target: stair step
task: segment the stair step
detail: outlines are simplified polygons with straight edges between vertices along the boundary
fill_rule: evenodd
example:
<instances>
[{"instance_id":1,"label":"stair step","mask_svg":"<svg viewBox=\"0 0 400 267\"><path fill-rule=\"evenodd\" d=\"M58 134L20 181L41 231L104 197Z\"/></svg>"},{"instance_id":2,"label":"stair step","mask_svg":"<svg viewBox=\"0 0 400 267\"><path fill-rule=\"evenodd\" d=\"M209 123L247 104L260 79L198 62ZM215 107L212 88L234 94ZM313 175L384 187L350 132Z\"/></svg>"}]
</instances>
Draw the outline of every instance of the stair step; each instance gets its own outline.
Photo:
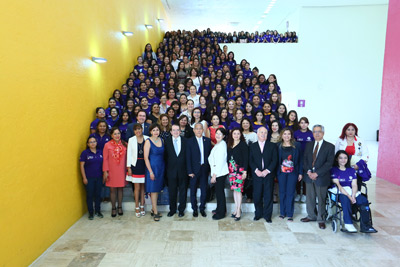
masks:
<instances>
[{"instance_id":1,"label":"stair step","mask_svg":"<svg viewBox=\"0 0 400 267\"><path fill-rule=\"evenodd\" d=\"M306 203L295 203L295 207L294 214L302 214L306 213ZM123 211L130 211L134 212L136 207L134 201L128 201L123 203ZM226 203L227 207L227 212L228 214L232 213L235 209L235 204L232 198L228 198ZM254 212L255 210L253 203L242 203L242 212ZM216 208L216 201L214 200L211 202L206 203L206 211L210 212ZM111 211L111 202L102 202L101 205L101 211ZM169 212L169 205L158 205L159 211L164 212ZM277 214L279 210L279 204L273 204L273 214ZM192 212L191 203L190 205L190 200L188 200L185 212ZM150 203L145 203L145 211L150 211L152 207ZM199 198L197 203L200 203Z\"/></svg>"}]
</instances>

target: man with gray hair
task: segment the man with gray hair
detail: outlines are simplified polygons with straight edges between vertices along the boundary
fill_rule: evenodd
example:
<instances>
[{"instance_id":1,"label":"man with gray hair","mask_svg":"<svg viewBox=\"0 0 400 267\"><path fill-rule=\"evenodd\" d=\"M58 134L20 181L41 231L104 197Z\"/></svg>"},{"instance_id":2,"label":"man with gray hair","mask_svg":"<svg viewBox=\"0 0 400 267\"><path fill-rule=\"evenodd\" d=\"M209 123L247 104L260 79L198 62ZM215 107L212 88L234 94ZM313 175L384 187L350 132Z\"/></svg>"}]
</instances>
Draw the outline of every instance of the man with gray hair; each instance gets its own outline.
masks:
<instances>
[{"instance_id":1,"label":"man with gray hair","mask_svg":"<svg viewBox=\"0 0 400 267\"><path fill-rule=\"evenodd\" d=\"M315 141L309 142L306 146L304 154L303 165L304 171L306 174L304 177L306 185L307 199L306 201L307 217L301 219L302 222L318 221L319 227L321 229L326 229L325 220L326 208L325 206L328 186L331 184L330 171L334 161L334 152L335 148L333 144L323 140L324 132L324 127L321 125L314 125L312 130ZM318 199L318 210L316 213L316 196Z\"/></svg>"}]
</instances>

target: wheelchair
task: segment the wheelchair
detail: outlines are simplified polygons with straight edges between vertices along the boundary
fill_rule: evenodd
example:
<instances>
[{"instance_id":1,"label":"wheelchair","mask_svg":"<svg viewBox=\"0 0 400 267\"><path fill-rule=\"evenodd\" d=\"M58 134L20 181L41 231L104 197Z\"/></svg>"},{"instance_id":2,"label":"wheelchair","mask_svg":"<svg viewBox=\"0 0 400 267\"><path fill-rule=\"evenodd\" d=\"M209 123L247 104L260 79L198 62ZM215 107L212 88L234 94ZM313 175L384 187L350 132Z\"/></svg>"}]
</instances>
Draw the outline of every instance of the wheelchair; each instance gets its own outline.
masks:
<instances>
[{"instance_id":1,"label":"wheelchair","mask_svg":"<svg viewBox=\"0 0 400 267\"><path fill-rule=\"evenodd\" d=\"M326 203L327 216L327 220L331 220L332 230L335 234L339 228L341 232L349 232L344 228L343 211L340 201L339 203L339 188L335 185L328 190L328 195ZM356 204L352 204L352 220L360 223L361 212L360 208ZM366 183L361 183L361 194L365 196L368 200L368 191ZM368 209L368 215L366 219L368 222L368 224L372 226L372 220L371 211L372 210ZM367 203L371 204L370 202ZM360 227L361 229L361 224Z\"/></svg>"}]
</instances>

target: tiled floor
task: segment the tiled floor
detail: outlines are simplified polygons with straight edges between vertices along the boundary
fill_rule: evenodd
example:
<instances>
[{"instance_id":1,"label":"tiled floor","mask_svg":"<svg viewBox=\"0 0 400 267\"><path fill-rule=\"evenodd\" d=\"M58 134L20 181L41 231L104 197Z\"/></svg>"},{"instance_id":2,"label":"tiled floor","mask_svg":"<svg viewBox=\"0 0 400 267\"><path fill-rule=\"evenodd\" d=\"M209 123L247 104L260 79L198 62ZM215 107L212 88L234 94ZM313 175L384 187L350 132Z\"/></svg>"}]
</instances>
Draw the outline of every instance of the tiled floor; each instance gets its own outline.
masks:
<instances>
[{"instance_id":1,"label":"tiled floor","mask_svg":"<svg viewBox=\"0 0 400 267\"><path fill-rule=\"evenodd\" d=\"M241 221L235 222L230 217L219 221L213 221L209 212L207 218L193 218L191 213L187 212L183 218L174 217L168 218L164 212L160 222L154 222L149 214L141 218L136 218L132 211L126 210L122 217L110 218L109 210L104 212L105 218L89 221L86 214L59 239L32 265L34 266L177 266L181 267L188 266L340 266L399 266L400 258L400 187L378 178L373 178L368 183L368 194L372 205L374 226L379 232L375 234L348 234L341 232L333 233L329 222L326 230L320 230L316 223L303 223L299 221L304 215L304 207L296 208L295 221L290 223L277 217L277 205L274 211L273 223L269 224L264 221L253 222L253 213L244 213ZM373 173L376 169L376 159L371 158L370 168ZM369 146L371 151L376 147Z\"/></svg>"},{"instance_id":2,"label":"tiled floor","mask_svg":"<svg viewBox=\"0 0 400 267\"><path fill-rule=\"evenodd\" d=\"M291 223L279 219L275 212L272 225L262 221L253 222L253 213L245 213L241 221L235 222L230 217L219 221L212 221L210 214L205 218L193 218L191 213L186 213L183 218L174 217L168 218L165 213L160 222L154 222L149 214L141 218L136 218L132 212L128 211L122 216L112 219L109 213L105 214L105 218L88 221L86 214L58 240L35 262L32 266L290 266L374 266L398 266L400 258L399 250L400 244L400 207L399 202L400 188L383 180L374 178L369 183L369 196L372 203L374 226L380 232L372 235L360 234L333 233L329 224L326 230L320 230L316 223L303 223L299 221L305 214L295 214L295 221Z\"/></svg>"}]
</instances>

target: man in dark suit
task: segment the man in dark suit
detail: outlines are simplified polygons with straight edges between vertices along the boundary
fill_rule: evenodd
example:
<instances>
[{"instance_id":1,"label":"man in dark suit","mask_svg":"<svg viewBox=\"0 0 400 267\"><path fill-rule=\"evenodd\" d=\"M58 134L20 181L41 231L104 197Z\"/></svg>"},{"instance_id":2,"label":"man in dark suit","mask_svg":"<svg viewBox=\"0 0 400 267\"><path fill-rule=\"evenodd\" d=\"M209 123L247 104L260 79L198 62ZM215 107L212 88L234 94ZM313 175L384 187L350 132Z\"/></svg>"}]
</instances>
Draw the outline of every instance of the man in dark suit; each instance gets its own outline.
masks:
<instances>
[{"instance_id":1,"label":"man in dark suit","mask_svg":"<svg viewBox=\"0 0 400 267\"><path fill-rule=\"evenodd\" d=\"M208 176L210 168L208 162L208 158L211 151L211 139L202 136L203 132L203 125L200 123L195 123L194 130L195 136L187 140L187 149L186 153L187 163L187 172L190 177L190 193L191 203L193 211L193 216L196 217L198 216L198 210L196 194L197 190L197 184L199 184L201 189L200 206L200 212L203 217L206 217L205 208L207 190L208 182Z\"/></svg>"},{"instance_id":2,"label":"man in dark suit","mask_svg":"<svg viewBox=\"0 0 400 267\"><path fill-rule=\"evenodd\" d=\"M271 218L273 209L273 198L274 176L276 168L278 155L277 154L277 149L276 145L266 140L267 138L267 129L264 127L260 127L257 132L258 141L250 145L250 152L249 163L252 171L255 175L253 179L253 197L255 208L255 215L254 220L258 220L263 217L268 223L272 222Z\"/></svg>"},{"instance_id":3,"label":"man in dark suit","mask_svg":"<svg viewBox=\"0 0 400 267\"><path fill-rule=\"evenodd\" d=\"M334 145L324 140L323 141L324 131L324 127L321 125L313 125L313 134L315 141L308 143L305 148L303 165L304 171L306 174L304 178L305 179L307 196L306 203L306 207L308 216L301 219L302 222L317 221L320 229L325 229L326 199L328 186L331 184L330 170L332 167L334 161L335 149ZM318 212L316 212L316 196L318 199Z\"/></svg>"},{"instance_id":4,"label":"man in dark suit","mask_svg":"<svg viewBox=\"0 0 400 267\"><path fill-rule=\"evenodd\" d=\"M172 136L168 137L165 142L165 153L167 165L166 172L168 181L168 185L170 206L170 210L167 216L169 217L173 216L176 212L177 208L177 196L179 191L179 217L183 217L186 208L187 190L188 175L186 167L186 152L187 140L180 136L180 130L178 125L172 125L171 134Z\"/></svg>"},{"instance_id":5,"label":"man in dark suit","mask_svg":"<svg viewBox=\"0 0 400 267\"><path fill-rule=\"evenodd\" d=\"M129 138L133 137L134 135L133 126L136 124L141 124L143 129L143 135L149 136L149 124L145 122L146 120L147 115L145 111L144 110L140 110L138 113L136 118L137 122L132 123L128 124L127 130L126 137L124 141L128 142Z\"/></svg>"}]
</instances>

